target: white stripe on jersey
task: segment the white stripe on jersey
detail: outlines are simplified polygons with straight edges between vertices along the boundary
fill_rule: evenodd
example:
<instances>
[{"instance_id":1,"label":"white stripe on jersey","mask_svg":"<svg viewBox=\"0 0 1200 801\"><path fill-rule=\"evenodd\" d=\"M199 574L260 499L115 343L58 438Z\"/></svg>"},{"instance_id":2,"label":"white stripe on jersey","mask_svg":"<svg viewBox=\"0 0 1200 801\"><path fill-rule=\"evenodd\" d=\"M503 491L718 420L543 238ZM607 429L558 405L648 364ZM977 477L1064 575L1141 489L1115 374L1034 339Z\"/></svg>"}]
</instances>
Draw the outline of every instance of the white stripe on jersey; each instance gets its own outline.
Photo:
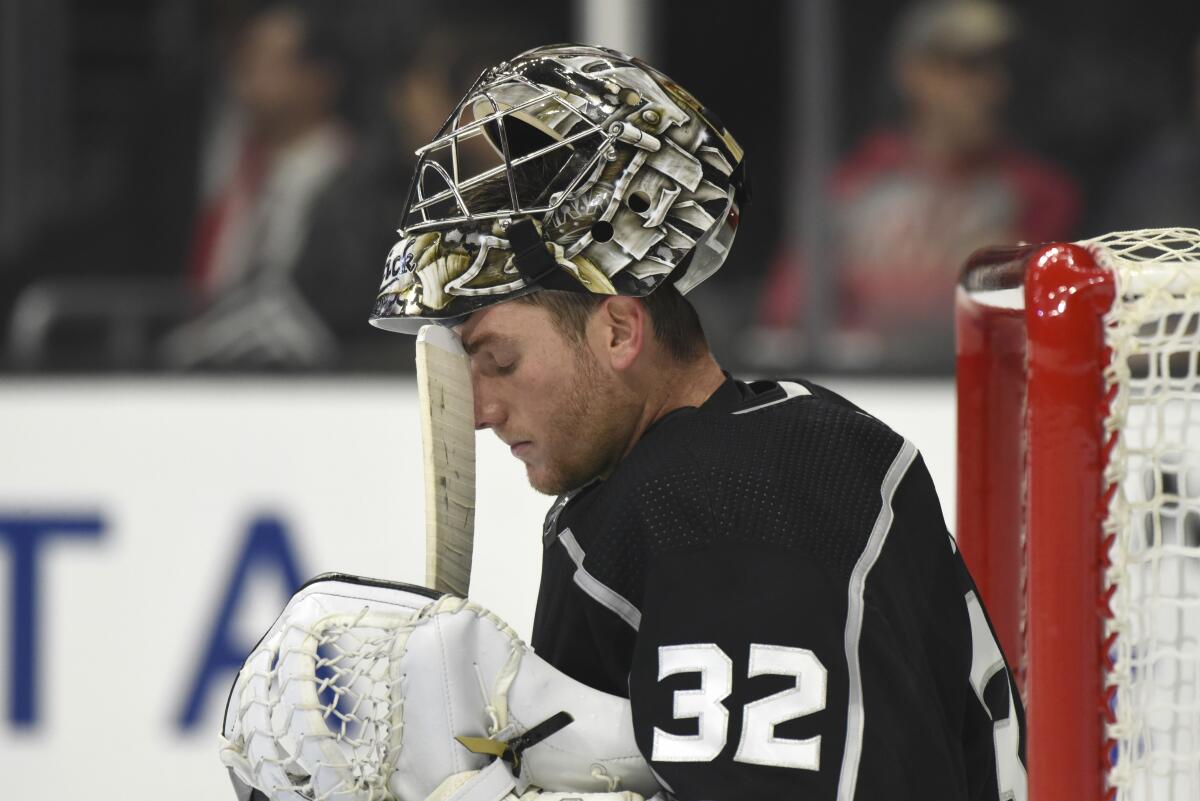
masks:
<instances>
[{"instance_id":1,"label":"white stripe on jersey","mask_svg":"<svg viewBox=\"0 0 1200 801\"><path fill-rule=\"evenodd\" d=\"M859 642L863 622L865 583L868 575L881 553L894 517L892 502L898 486L917 455L917 448L906 439L884 478L880 489L882 504L867 543L851 574L849 588L845 643L850 691L847 712L847 733L836 801L853 801L862 751L865 720L859 650Z\"/></svg>"},{"instance_id":2,"label":"white stripe on jersey","mask_svg":"<svg viewBox=\"0 0 1200 801\"><path fill-rule=\"evenodd\" d=\"M778 382L778 386L784 390L785 397L756 406L734 412L731 414L739 415L757 411L792 399L793 398L811 395L811 393L805 386L792 382Z\"/></svg>"},{"instance_id":3,"label":"white stripe on jersey","mask_svg":"<svg viewBox=\"0 0 1200 801\"><path fill-rule=\"evenodd\" d=\"M633 604L597 579L583 567L585 554L569 527L559 533L559 539L577 567L573 577L574 582L588 595L622 619L636 631L640 628L641 612Z\"/></svg>"}]
</instances>

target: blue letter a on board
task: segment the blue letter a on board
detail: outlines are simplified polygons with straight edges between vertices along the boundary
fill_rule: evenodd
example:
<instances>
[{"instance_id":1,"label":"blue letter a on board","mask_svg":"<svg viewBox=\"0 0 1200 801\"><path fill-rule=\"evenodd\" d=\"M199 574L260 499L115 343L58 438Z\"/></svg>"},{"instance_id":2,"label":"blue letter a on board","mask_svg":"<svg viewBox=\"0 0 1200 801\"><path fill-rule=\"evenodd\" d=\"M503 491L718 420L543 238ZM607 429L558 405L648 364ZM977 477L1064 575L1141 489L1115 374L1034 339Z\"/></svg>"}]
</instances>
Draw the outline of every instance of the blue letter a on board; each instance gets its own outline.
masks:
<instances>
[{"instance_id":1,"label":"blue letter a on board","mask_svg":"<svg viewBox=\"0 0 1200 801\"><path fill-rule=\"evenodd\" d=\"M236 617L251 582L276 582L284 601L298 590L302 582L295 554L285 526L279 519L263 515L252 522L211 630L203 657L177 721L181 729L190 729L199 722L204 702L209 698L212 684L217 681L223 694L231 684L234 676L254 646L255 642L239 640L234 634Z\"/></svg>"}]
</instances>

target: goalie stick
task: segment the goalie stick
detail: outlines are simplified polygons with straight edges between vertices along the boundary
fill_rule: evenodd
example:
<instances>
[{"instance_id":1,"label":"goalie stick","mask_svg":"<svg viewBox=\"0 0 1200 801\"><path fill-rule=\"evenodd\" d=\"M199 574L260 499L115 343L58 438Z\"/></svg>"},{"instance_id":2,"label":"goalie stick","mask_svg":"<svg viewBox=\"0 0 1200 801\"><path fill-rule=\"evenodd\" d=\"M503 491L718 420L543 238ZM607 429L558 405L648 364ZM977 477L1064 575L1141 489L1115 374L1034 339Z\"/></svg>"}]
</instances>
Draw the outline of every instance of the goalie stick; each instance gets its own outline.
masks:
<instances>
[{"instance_id":1,"label":"goalie stick","mask_svg":"<svg viewBox=\"0 0 1200 801\"><path fill-rule=\"evenodd\" d=\"M463 597L468 594L472 558L475 497L475 467L474 410L469 360L456 333L441 325L426 325L419 330L416 345L416 360L426 492L426 582L433 589Z\"/></svg>"}]
</instances>

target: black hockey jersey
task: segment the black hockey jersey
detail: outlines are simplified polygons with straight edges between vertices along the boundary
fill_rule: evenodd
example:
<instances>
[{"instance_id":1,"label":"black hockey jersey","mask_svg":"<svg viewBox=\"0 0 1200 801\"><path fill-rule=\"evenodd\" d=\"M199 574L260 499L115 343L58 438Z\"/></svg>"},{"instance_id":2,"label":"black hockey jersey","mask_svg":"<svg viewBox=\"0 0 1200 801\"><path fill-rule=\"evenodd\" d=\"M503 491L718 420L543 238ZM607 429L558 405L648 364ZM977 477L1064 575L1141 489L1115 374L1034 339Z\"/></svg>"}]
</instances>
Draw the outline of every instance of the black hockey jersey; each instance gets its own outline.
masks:
<instances>
[{"instance_id":1,"label":"black hockey jersey","mask_svg":"<svg viewBox=\"0 0 1200 801\"><path fill-rule=\"evenodd\" d=\"M608 478L558 500L546 519L543 569L532 640L535 651L564 672L593 687L630 698L638 746L670 793L683 801L746 799L982 801L1025 797L1023 710L985 612L945 525L931 479L914 445L837 395L810 382L746 383L727 380L702 407L676 410L653 425Z\"/></svg>"}]
</instances>

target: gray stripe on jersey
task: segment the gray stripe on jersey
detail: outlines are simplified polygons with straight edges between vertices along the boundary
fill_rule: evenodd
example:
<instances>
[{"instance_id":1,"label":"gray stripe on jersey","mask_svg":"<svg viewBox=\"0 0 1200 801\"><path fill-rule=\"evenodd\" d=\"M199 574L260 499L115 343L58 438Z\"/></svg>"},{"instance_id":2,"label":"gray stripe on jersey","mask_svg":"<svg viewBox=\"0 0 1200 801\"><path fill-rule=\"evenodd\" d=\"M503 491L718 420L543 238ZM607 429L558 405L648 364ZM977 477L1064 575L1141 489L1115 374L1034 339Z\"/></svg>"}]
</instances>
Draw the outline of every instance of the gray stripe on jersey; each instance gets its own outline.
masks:
<instances>
[{"instance_id":1,"label":"gray stripe on jersey","mask_svg":"<svg viewBox=\"0 0 1200 801\"><path fill-rule=\"evenodd\" d=\"M588 595L601 605L607 608L626 622L636 631L640 629L641 613L633 604L597 579L584 568L583 564L585 553L575 538L570 528L566 528L558 536L577 568L573 577L574 582Z\"/></svg>"},{"instance_id":2,"label":"gray stripe on jersey","mask_svg":"<svg viewBox=\"0 0 1200 801\"><path fill-rule=\"evenodd\" d=\"M917 455L917 449L906 439L884 478L880 489L882 504L868 541L852 572L849 584L848 609L844 641L847 660L850 687L847 720L847 732L836 801L853 801L862 751L865 720L859 650L859 643L863 621L865 584L867 577L880 555L893 522L892 501L898 486Z\"/></svg>"},{"instance_id":3,"label":"gray stripe on jersey","mask_svg":"<svg viewBox=\"0 0 1200 801\"><path fill-rule=\"evenodd\" d=\"M731 414L740 415L758 411L769 407L792 399L792 398L811 395L811 392L805 386L792 382L778 382L778 385L785 391L785 397L756 406L734 412Z\"/></svg>"}]
</instances>

